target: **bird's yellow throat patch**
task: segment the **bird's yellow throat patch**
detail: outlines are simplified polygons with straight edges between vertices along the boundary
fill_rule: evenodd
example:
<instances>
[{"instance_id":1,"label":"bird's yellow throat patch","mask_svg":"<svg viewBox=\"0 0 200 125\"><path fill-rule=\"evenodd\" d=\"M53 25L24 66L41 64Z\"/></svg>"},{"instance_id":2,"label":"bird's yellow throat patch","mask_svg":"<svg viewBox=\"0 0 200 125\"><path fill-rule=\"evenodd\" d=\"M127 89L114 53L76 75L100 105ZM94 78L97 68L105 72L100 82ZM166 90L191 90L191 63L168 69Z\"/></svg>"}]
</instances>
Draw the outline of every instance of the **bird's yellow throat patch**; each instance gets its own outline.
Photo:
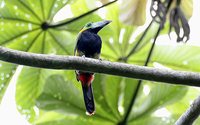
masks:
<instances>
[{"instance_id":1,"label":"bird's yellow throat patch","mask_svg":"<svg viewBox=\"0 0 200 125\"><path fill-rule=\"evenodd\" d=\"M85 27L81 29L79 33L81 33L89 28L85 28Z\"/></svg>"}]
</instances>

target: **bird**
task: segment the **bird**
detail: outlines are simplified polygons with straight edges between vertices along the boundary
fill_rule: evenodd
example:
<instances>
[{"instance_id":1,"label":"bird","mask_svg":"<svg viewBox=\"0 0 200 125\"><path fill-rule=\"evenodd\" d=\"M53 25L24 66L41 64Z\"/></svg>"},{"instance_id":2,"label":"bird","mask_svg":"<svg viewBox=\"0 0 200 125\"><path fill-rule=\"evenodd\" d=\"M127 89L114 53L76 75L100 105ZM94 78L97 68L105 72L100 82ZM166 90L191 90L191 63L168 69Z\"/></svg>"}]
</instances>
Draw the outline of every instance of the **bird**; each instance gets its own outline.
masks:
<instances>
[{"instance_id":1,"label":"bird","mask_svg":"<svg viewBox=\"0 0 200 125\"><path fill-rule=\"evenodd\" d=\"M101 49L102 45L102 41L98 33L104 26L108 25L111 21L109 20L102 20L104 21L94 22L90 22L85 25L78 34L78 36L76 44L74 51L74 56L79 56L85 58L85 57L89 58L100 59ZM93 94L92 83L94 79L94 73L90 72L75 70L76 77L77 81L80 81L82 86L83 95L86 111L86 115L88 115L90 116L95 114L95 107Z\"/></svg>"}]
</instances>

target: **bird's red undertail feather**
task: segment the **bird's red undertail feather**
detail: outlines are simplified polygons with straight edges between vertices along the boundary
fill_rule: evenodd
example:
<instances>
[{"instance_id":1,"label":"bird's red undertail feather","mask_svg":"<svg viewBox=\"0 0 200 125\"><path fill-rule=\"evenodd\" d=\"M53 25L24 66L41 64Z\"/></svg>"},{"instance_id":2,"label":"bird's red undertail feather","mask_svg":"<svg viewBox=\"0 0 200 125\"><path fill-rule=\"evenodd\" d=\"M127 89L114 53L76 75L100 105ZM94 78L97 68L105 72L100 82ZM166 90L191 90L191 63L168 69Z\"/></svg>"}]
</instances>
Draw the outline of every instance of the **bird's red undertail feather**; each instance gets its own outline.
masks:
<instances>
[{"instance_id":1,"label":"bird's red undertail feather","mask_svg":"<svg viewBox=\"0 0 200 125\"><path fill-rule=\"evenodd\" d=\"M85 87L85 85L89 86L92 82L94 79L94 75L91 74L91 75L86 74L82 73L83 74L79 74L79 78L78 78Z\"/></svg>"}]
</instances>

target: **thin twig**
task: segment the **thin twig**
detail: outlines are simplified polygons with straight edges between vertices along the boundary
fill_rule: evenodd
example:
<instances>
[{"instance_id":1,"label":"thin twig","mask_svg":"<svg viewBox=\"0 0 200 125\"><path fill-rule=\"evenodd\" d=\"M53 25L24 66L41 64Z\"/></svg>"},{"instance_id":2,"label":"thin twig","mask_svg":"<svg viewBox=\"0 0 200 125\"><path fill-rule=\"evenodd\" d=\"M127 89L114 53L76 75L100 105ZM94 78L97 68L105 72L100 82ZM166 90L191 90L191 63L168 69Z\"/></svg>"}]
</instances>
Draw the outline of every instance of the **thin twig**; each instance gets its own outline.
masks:
<instances>
[{"instance_id":1,"label":"thin twig","mask_svg":"<svg viewBox=\"0 0 200 125\"><path fill-rule=\"evenodd\" d=\"M100 9L109 5L118 1L119 0L115 0L113 1L112 1L99 7L85 13L79 16L65 22L60 23L56 24L51 24L47 27L49 28L53 28L62 26L73 22L78 20L79 19L84 17Z\"/></svg>"},{"instance_id":2,"label":"thin twig","mask_svg":"<svg viewBox=\"0 0 200 125\"><path fill-rule=\"evenodd\" d=\"M139 40L138 40L136 44L125 58L127 59L133 54L140 44L145 37L150 28L154 21L152 20L148 26L143 33Z\"/></svg>"}]
</instances>

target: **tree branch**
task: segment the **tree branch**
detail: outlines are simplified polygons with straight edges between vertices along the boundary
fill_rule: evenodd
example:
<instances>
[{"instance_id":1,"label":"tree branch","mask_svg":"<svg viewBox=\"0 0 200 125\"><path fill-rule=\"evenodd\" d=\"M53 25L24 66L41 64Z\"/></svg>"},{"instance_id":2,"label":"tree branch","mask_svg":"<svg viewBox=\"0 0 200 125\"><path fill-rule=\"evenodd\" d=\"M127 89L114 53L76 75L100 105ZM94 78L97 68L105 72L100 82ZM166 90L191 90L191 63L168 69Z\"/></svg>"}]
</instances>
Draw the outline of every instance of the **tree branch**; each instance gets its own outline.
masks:
<instances>
[{"instance_id":1,"label":"tree branch","mask_svg":"<svg viewBox=\"0 0 200 125\"><path fill-rule=\"evenodd\" d=\"M97 59L92 59L80 57L68 56L51 55L43 54L37 54L25 52L15 50L7 49L9 48L0 47L0 60L12 63L29 66L42 68L55 69L81 70L86 71L98 73L102 73L107 74L121 76L139 79L168 83L179 84L193 86L200 86L200 73L181 71L170 70L140 66L133 65L129 64L113 62L96 60Z\"/></svg>"},{"instance_id":2,"label":"tree branch","mask_svg":"<svg viewBox=\"0 0 200 125\"><path fill-rule=\"evenodd\" d=\"M187 111L183 114L181 116L176 122L175 125L192 125L195 120L197 119L200 114L200 96L197 98L196 98L192 104L188 110L187 108Z\"/></svg>"}]
</instances>

